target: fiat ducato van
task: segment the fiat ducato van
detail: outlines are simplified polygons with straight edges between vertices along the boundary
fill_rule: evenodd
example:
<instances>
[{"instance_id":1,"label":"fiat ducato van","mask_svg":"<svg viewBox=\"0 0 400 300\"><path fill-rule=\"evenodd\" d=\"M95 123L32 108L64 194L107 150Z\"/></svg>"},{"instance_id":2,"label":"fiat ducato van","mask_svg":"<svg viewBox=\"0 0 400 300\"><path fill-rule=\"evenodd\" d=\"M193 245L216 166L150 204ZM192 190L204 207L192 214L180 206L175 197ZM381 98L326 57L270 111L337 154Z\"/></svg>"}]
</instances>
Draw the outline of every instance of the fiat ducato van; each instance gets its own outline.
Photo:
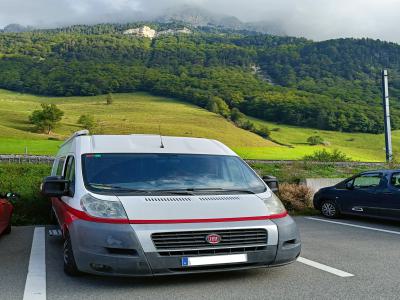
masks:
<instances>
[{"instance_id":1,"label":"fiat ducato van","mask_svg":"<svg viewBox=\"0 0 400 300\"><path fill-rule=\"evenodd\" d=\"M51 174L42 182L42 192L51 198L53 212L59 224L65 242L63 252L65 272L70 275L85 273L120 276L145 276L223 271L278 266L293 262L299 256L301 245L297 227L276 195L260 177L235 153L222 143L211 139L149 135L90 135L86 130L76 133L62 145L55 159Z\"/></svg>"}]
</instances>

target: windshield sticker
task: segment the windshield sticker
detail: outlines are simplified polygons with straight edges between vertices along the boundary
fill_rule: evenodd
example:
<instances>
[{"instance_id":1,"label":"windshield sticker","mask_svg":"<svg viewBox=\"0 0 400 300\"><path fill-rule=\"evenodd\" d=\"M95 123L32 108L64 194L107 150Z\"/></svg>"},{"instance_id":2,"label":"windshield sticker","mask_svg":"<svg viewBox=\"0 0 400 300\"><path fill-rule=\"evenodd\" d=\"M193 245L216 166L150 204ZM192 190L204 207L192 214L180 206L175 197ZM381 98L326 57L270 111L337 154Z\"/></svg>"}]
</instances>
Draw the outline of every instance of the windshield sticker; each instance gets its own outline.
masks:
<instances>
[{"instance_id":1,"label":"windshield sticker","mask_svg":"<svg viewBox=\"0 0 400 300\"><path fill-rule=\"evenodd\" d=\"M100 154L87 154L86 157L89 158L100 158L103 156Z\"/></svg>"}]
</instances>

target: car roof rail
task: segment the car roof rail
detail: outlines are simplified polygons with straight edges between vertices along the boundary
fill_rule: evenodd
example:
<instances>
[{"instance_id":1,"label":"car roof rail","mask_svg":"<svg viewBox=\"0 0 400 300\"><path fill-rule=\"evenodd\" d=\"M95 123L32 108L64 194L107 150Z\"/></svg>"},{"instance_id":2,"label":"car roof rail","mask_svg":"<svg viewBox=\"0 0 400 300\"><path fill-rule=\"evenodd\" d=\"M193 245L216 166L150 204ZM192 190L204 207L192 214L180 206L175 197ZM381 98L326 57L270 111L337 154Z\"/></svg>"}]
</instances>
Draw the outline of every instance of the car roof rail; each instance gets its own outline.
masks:
<instances>
[{"instance_id":1,"label":"car roof rail","mask_svg":"<svg viewBox=\"0 0 400 300\"><path fill-rule=\"evenodd\" d=\"M81 130L74 133L65 141L59 146L61 147L63 146L75 138L81 136L85 136L89 135L89 130L84 129L86 130Z\"/></svg>"}]
</instances>

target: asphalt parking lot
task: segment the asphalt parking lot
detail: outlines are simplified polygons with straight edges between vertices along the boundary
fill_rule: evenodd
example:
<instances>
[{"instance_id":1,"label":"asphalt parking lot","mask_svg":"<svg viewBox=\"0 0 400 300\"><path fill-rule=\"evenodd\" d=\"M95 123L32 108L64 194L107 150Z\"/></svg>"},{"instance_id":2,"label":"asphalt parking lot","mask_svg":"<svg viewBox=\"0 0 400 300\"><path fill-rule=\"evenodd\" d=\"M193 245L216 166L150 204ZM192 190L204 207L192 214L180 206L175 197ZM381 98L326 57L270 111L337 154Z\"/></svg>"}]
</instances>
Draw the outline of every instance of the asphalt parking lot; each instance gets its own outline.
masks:
<instances>
[{"instance_id":1,"label":"asphalt parking lot","mask_svg":"<svg viewBox=\"0 0 400 300\"><path fill-rule=\"evenodd\" d=\"M267 298L284 299L292 298L309 299L392 299L398 297L398 280L400 276L400 223L364 219L344 218L332 221L318 217L295 217L301 232L303 247L300 261L284 267L234 272L148 278L115 278L86 275L76 278L67 277L62 270L62 242L60 238L45 235L45 244L46 254L43 258L43 271L45 275L42 282L35 274L27 276L35 227L14 227L11 235L0 238L0 299L25 299L36 299L129 299L133 298L152 299L263 299ZM35 284L40 285L44 293L35 293Z\"/></svg>"}]
</instances>

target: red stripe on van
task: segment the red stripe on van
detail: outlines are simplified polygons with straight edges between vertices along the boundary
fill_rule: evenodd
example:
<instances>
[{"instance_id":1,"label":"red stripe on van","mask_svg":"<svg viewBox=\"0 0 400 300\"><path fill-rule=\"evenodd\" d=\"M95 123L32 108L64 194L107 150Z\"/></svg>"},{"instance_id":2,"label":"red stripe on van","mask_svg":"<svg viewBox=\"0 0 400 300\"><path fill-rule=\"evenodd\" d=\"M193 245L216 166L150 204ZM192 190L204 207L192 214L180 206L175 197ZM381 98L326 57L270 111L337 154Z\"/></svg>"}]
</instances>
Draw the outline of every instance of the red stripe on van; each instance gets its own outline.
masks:
<instances>
[{"instance_id":1,"label":"red stripe on van","mask_svg":"<svg viewBox=\"0 0 400 300\"><path fill-rule=\"evenodd\" d=\"M75 209L63 202L64 201L59 200L62 204L67 212L73 214L76 218L92 222L104 223L117 224L166 224L189 223L202 223L225 222L231 222L250 221L261 220L276 219L285 217L289 214L286 211L282 213L265 216L238 217L230 218L218 218L196 219L173 219L153 220L149 219L145 220L138 220L118 219L102 218L90 216L86 212Z\"/></svg>"}]
</instances>

